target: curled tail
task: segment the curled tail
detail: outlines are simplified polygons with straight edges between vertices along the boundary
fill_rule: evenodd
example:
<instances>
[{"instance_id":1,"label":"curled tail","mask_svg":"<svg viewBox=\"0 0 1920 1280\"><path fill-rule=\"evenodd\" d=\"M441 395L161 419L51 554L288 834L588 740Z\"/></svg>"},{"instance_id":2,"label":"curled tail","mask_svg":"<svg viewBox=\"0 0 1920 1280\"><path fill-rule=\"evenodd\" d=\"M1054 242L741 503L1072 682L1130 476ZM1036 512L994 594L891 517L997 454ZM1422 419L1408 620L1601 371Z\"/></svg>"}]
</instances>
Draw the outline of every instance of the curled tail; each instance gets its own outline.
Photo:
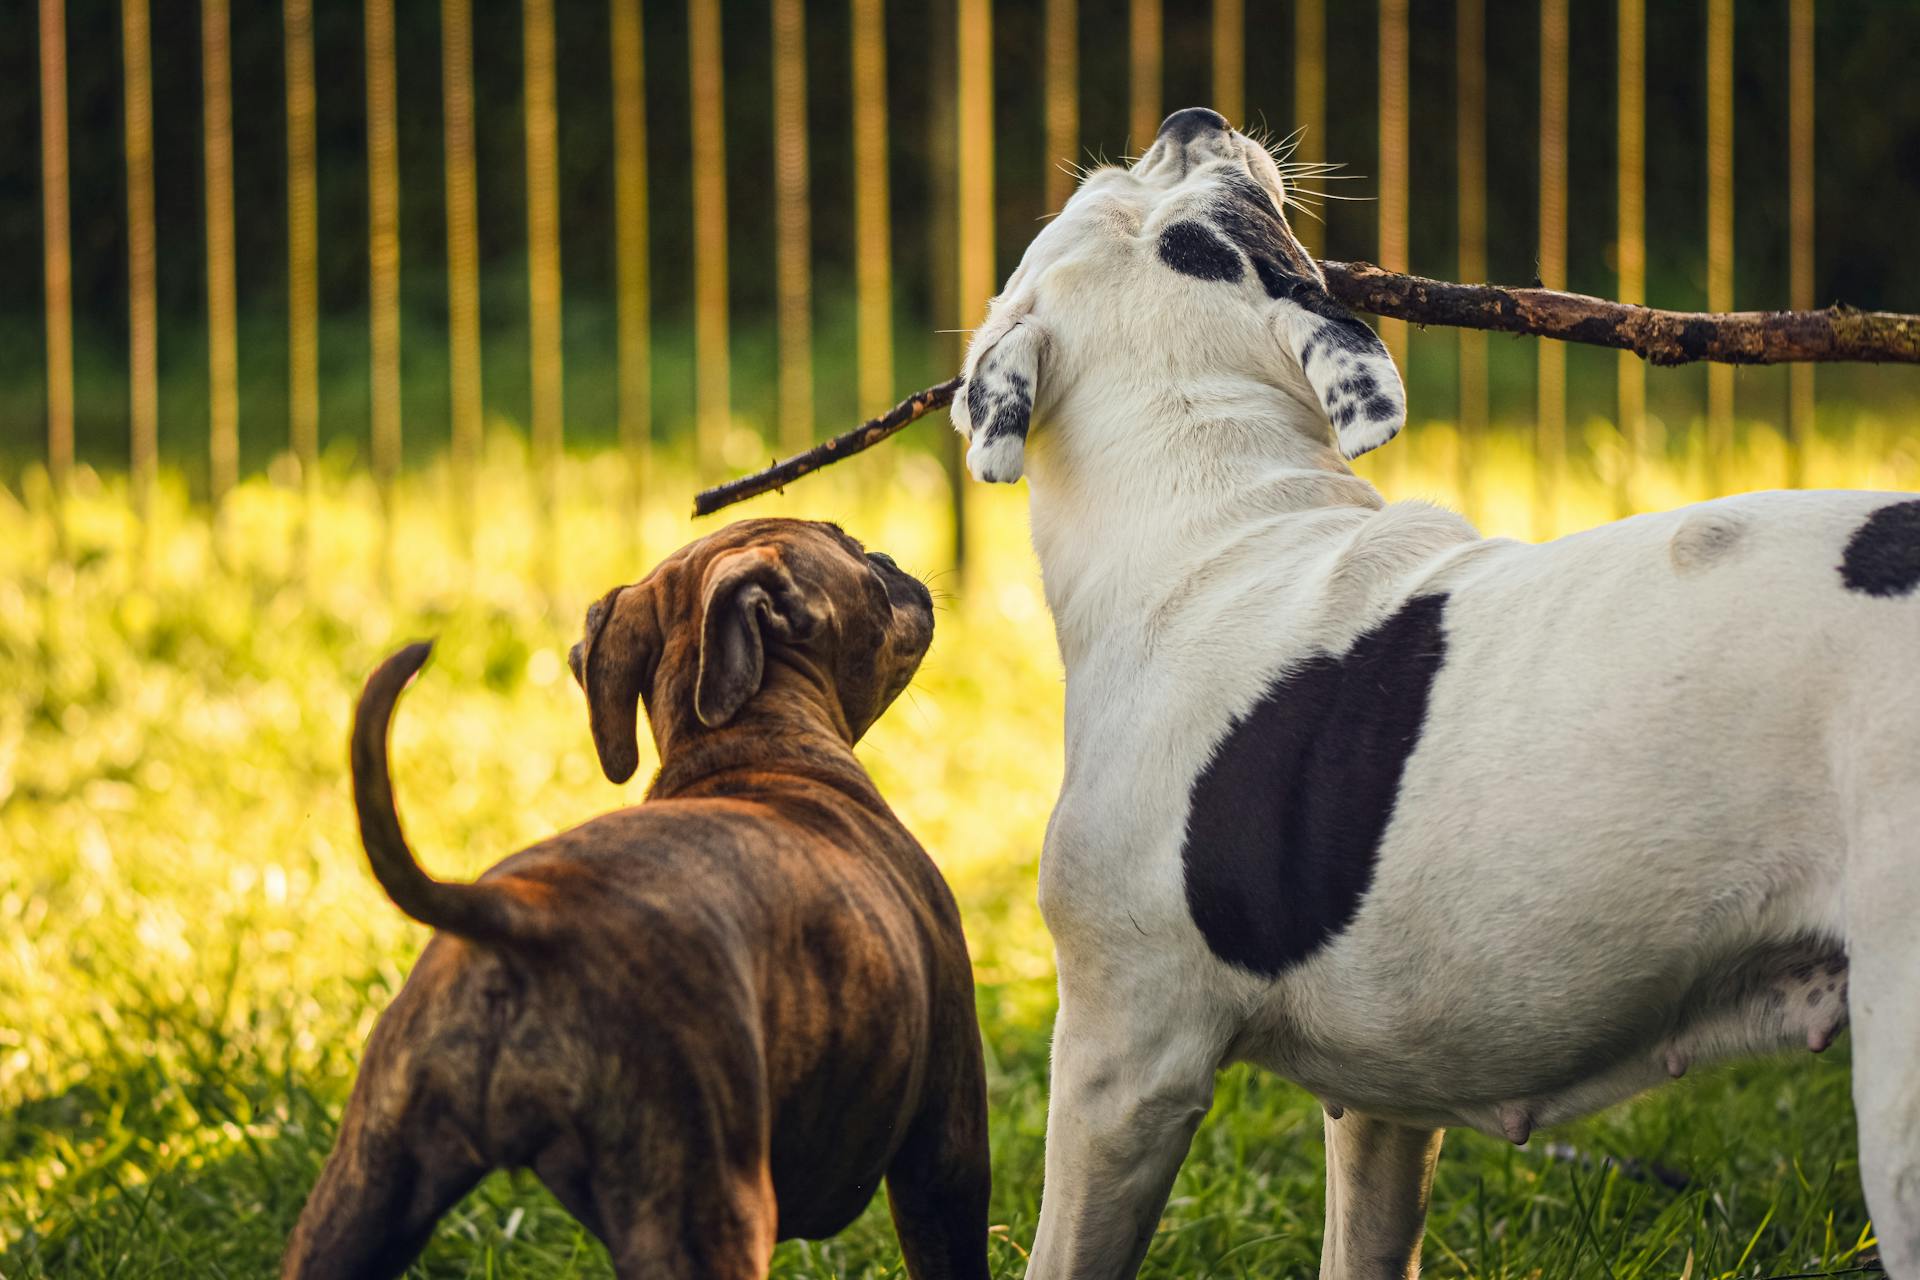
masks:
<instances>
[{"instance_id":1,"label":"curled tail","mask_svg":"<svg viewBox=\"0 0 1920 1280\"><path fill-rule=\"evenodd\" d=\"M451 883L434 880L422 870L404 837L393 798L388 763L388 737L394 704L431 653L431 642L418 642L392 655L369 677L357 705L350 746L353 787L362 841L377 880L396 905L410 917L435 928L478 942L509 943L534 941L546 931L544 913L501 882Z\"/></svg>"}]
</instances>

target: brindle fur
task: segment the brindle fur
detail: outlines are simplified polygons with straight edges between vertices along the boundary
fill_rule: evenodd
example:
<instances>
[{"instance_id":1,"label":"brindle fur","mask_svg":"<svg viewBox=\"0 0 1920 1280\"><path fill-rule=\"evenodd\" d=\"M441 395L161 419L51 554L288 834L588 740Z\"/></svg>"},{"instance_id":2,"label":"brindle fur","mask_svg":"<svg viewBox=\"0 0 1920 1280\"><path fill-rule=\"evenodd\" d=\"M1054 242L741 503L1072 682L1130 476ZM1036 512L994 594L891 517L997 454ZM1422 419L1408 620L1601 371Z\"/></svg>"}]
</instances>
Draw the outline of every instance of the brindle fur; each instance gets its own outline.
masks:
<instances>
[{"instance_id":1,"label":"brindle fur","mask_svg":"<svg viewBox=\"0 0 1920 1280\"><path fill-rule=\"evenodd\" d=\"M988 1162L982 1065L968 957L956 907L936 867L889 809L853 755L852 744L909 681L932 635L925 588L830 525L763 519L734 525L677 553L640 584L616 590L595 605L574 656L607 772L632 772L634 698L643 698L663 764L643 805L608 814L510 856L470 886L429 881L402 840L387 781L385 734L395 700L427 655L423 644L392 657L369 680L354 727L354 777L364 840L380 881L408 912L440 928L373 1034L332 1155L290 1241L282 1276L304 1280L397 1275L421 1247L438 1217L493 1167L529 1167L609 1249L620 1277L764 1276L776 1238L834 1234L860 1213L884 1175L908 1272L916 1278L985 1277Z\"/></svg>"}]
</instances>

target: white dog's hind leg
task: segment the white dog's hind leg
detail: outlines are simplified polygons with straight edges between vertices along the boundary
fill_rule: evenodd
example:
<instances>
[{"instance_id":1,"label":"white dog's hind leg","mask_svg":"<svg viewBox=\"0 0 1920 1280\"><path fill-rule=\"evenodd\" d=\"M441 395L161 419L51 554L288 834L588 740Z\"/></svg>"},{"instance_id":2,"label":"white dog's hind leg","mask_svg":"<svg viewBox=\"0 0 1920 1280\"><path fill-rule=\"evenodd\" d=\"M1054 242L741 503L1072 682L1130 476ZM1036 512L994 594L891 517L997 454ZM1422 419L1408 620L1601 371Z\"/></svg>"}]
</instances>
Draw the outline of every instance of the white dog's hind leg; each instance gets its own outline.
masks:
<instances>
[{"instance_id":1,"label":"white dog's hind leg","mask_svg":"<svg viewBox=\"0 0 1920 1280\"><path fill-rule=\"evenodd\" d=\"M1040 1222L1028 1272L1028 1280L1122 1280L1135 1274L1147 1250L1173 1182L1197 1126L1210 1105L1220 1046L1176 1010L1141 1002L1137 993L1095 1002L1079 997L1063 970L1061 1007L1055 1030Z\"/></svg>"},{"instance_id":2,"label":"white dog's hind leg","mask_svg":"<svg viewBox=\"0 0 1920 1280\"><path fill-rule=\"evenodd\" d=\"M1325 1121L1327 1166L1326 1227L1320 1274L1323 1280L1375 1280L1417 1276L1432 1180L1444 1131L1405 1126L1348 1112L1336 1119L1330 1112Z\"/></svg>"},{"instance_id":3,"label":"white dog's hind leg","mask_svg":"<svg viewBox=\"0 0 1920 1280\"><path fill-rule=\"evenodd\" d=\"M1851 975L1848 993L1853 1039L1853 1093L1858 1122L1862 1182L1885 1269L1898 1280L1920 1280L1920 844L1914 835L1915 822L1872 817L1863 823L1848 872L1847 907ZM1920 804L1908 811L1920 817Z\"/></svg>"}]
</instances>

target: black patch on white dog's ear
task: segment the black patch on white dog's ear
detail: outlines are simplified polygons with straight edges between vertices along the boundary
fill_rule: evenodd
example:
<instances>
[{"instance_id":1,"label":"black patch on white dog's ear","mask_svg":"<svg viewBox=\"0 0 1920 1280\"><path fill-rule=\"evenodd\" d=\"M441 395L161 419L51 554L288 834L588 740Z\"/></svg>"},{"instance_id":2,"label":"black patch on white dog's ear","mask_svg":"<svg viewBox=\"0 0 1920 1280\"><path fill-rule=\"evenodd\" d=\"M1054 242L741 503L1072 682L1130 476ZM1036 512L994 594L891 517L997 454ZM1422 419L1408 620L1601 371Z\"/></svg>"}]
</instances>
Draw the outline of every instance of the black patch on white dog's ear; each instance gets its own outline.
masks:
<instances>
[{"instance_id":1,"label":"black patch on white dog's ear","mask_svg":"<svg viewBox=\"0 0 1920 1280\"><path fill-rule=\"evenodd\" d=\"M1162 231L1157 242L1157 253L1162 262L1177 272L1206 281L1237 282L1244 276L1245 268L1240 256L1233 247L1207 226L1195 221L1183 220L1171 224Z\"/></svg>"},{"instance_id":2,"label":"black patch on white dog's ear","mask_svg":"<svg viewBox=\"0 0 1920 1280\"><path fill-rule=\"evenodd\" d=\"M1325 412L1343 456L1351 460L1387 442L1403 427L1406 414L1405 394L1398 369L1375 332L1329 296L1318 279L1297 278L1284 282L1276 315L1280 341L1290 349Z\"/></svg>"},{"instance_id":3,"label":"black patch on white dog's ear","mask_svg":"<svg viewBox=\"0 0 1920 1280\"><path fill-rule=\"evenodd\" d=\"M966 461L975 478L984 482L1015 482L1024 474L1024 446L1031 424L1046 344L1042 330L1030 320L1022 319L986 345L970 350L966 380L952 403L951 416L957 430L970 442Z\"/></svg>"},{"instance_id":4,"label":"black patch on white dog's ear","mask_svg":"<svg viewBox=\"0 0 1920 1280\"><path fill-rule=\"evenodd\" d=\"M1905 501L1877 509L1850 537L1839 569L1844 585L1852 591L1885 598L1905 596L1920 585L1920 501Z\"/></svg>"},{"instance_id":5,"label":"black patch on white dog's ear","mask_svg":"<svg viewBox=\"0 0 1920 1280\"><path fill-rule=\"evenodd\" d=\"M1350 924L1370 886L1380 846L1394 814L1407 761L1421 740L1431 688L1446 658L1445 594L1418 597L1356 640L1344 654L1317 654L1276 679L1252 708L1234 722L1192 785L1182 861L1187 908L1211 951L1224 962L1269 978L1310 957Z\"/></svg>"}]
</instances>

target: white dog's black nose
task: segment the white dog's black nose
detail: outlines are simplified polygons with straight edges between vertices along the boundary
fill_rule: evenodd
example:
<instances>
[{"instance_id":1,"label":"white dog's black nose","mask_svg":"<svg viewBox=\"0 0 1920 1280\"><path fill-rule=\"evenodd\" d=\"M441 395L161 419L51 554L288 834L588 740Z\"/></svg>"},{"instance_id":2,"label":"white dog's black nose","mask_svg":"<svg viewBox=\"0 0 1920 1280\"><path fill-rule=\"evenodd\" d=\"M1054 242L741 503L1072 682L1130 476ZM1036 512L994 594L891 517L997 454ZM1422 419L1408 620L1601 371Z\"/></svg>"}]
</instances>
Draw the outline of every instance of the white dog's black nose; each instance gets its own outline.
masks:
<instances>
[{"instance_id":1,"label":"white dog's black nose","mask_svg":"<svg viewBox=\"0 0 1920 1280\"><path fill-rule=\"evenodd\" d=\"M1160 137L1167 138L1177 144L1184 145L1204 133L1225 132L1230 129L1229 122L1218 112L1202 107L1194 107L1178 111L1165 118L1158 132Z\"/></svg>"}]
</instances>

